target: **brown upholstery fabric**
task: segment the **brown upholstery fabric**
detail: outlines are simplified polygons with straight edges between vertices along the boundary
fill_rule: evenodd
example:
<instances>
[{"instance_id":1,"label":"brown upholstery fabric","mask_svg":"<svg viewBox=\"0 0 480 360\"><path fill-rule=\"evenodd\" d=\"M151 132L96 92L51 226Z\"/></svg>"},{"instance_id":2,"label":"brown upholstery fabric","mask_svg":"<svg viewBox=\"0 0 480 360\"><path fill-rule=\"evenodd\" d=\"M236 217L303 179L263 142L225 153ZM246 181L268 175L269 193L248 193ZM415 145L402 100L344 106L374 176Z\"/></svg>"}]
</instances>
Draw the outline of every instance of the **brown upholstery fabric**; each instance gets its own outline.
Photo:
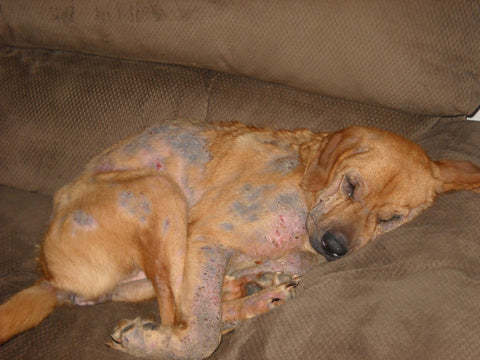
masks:
<instances>
[{"instance_id":1,"label":"brown upholstery fabric","mask_svg":"<svg viewBox=\"0 0 480 360\"><path fill-rule=\"evenodd\" d=\"M464 117L480 105L479 0L440 1L436 0L278 1L141 0L131 1L99 0L0 0L0 303L38 279L35 257L50 215L52 193L79 173L85 163L102 149L148 125L180 117L212 121L238 120L252 125L329 131L355 124L381 127L417 140L436 160L445 157L470 160L480 165L480 122L459 121L439 115ZM480 193L459 192L443 195L434 206L412 222L373 241L368 247L337 262L322 264L304 277L296 298L272 312L242 323L237 330L225 336L211 359L226 360L261 359L368 359L480 359ZM140 304L110 303L84 307L62 306L37 327L0 346L0 360L51 360L135 359L103 346L119 319L159 315L155 300Z\"/></svg>"},{"instance_id":2,"label":"brown upholstery fabric","mask_svg":"<svg viewBox=\"0 0 480 360\"><path fill-rule=\"evenodd\" d=\"M470 114L478 106L480 97L480 55L478 49L480 3L476 1L401 0L397 1L368 0L332 1L260 1L256 0L232 1L187 0L163 1L141 0L136 1L52 0L1 0L0 5L0 44L21 47L38 47L69 50L134 59L152 60L200 67L248 76L284 84L325 95L381 105L417 113L440 115Z\"/></svg>"},{"instance_id":3,"label":"brown upholstery fabric","mask_svg":"<svg viewBox=\"0 0 480 360\"><path fill-rule=\"evenodd\" d=\"M176 118L192 118L210 121L242 121L253 125L286 128L308 127L316 131L329 131L355 124L382 127L410 137L416 137L434 124L437 118L399 112L371 105L366 105L314 95L290 88L232 75L178 66L125 61L54 51L4 49L0 54L0 83L3 90L0 100L1 127L0 132L0 164L5 171L0 171L0 184L50 194L78 174L88 160L110 145L142 129L150 124Z\"/></svg>"}]
</instances>

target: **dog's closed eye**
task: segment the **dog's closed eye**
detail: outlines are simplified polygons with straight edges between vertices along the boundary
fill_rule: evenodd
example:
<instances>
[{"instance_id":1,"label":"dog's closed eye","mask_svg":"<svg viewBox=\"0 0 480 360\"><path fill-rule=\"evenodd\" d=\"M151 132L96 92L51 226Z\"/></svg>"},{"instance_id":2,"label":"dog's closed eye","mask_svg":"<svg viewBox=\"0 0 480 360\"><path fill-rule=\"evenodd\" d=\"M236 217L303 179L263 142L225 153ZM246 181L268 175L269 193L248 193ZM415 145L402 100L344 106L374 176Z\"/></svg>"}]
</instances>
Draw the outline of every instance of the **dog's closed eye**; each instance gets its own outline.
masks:
<instances>
[{"instance_id":1,"label":"dog's closed eye","mask_svg":"<svg viewBox=\"0 0 480 360\"><path fill-rule=\"evenodd\" d=\"M391 224L399 222L403 219L403 216L398 214L394 214L394 215L390 217L385 219L385 218L378 217L378 222L381 224Z\"/></svg>"},{"instance_id":2,"label":"dog's closed eye","mask_svg":"<svg viewBox=\"0 0 480 360\"><path fill-rule=\"evenodd\" d=\"M355 191L358 185L358 182L354 177L350 176L346 176L343 181L341 187L342 192L346 195L351 198L355 197L354 196Z\"/></svg>"}]
</instances>

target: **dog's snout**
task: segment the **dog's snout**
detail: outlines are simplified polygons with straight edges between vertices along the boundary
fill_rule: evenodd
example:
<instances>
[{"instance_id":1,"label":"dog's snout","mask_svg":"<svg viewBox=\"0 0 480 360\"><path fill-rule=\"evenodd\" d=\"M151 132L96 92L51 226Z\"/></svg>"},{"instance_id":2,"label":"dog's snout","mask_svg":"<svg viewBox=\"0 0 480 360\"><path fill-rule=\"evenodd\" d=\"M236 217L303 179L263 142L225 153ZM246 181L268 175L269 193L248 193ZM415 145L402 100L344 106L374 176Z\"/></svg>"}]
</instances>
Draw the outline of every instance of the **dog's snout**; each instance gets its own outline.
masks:
<instances>
[{"instance_id":1,"label":"dog's snout","mask_svg":"<svg viewBox=\"0 0 480 360\"><path fill-rule=\"evenodd\" d=\"M310 238L310 242L312 246L316 251L325 256L325 258L329 261L335 260L347 254L348 250L345 238L341 234L337 234L329 231L327 231L320 237L314 237Z\"/></svg>"},{"instance_id":2,"label":"dog's snout","mask_svg":"<svg viewBox=\"0 0 480 360\"><path fill-rule=\"evenodd\" d=\"M345 255L348 251L345 244L346 242L342 235L335 234L328 231L322 236L322 245L323 249L331 254L336 257L340 257Z\"/></svg>"}]
</instances>

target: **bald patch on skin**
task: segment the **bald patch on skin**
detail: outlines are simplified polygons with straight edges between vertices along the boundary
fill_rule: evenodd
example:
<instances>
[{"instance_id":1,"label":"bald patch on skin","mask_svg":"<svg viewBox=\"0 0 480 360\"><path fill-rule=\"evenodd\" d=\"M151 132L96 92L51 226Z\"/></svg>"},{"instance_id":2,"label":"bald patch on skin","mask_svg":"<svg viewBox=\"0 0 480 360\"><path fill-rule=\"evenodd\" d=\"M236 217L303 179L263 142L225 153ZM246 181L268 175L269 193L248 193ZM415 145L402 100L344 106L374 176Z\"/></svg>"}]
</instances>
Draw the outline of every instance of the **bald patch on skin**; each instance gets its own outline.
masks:
<instances>
[{"instance_id":1,"label":"bald patch on skin","mask_svg":"<svg viewBox=\"0 0 480 360\"><path fill-rule=\"evenodd\" d=\"M93 216L87 213L82 210L78 209L73 212L73 220L75 224L83 228L91 230L95 229L98 225L96 221L93 217Z\"/></svg>"}]
</instances>

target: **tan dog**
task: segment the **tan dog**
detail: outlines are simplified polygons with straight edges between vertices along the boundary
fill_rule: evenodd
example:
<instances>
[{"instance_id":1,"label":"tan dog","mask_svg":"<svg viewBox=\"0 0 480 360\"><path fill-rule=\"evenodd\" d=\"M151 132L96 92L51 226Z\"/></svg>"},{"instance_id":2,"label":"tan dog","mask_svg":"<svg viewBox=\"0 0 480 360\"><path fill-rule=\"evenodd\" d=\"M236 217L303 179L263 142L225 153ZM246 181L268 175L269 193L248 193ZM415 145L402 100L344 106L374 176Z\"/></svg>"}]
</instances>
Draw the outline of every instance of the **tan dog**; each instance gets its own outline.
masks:
<instances>
[{"instance_id":1,"label":"tan dog","mask_svg":"<svg viewBox=\"0 0 480 360\"><path fill-rule=\"evenodd\" d=\"M280 131L254 129L240 124L209 125L185 122L153 127L107 150L90 162L81 176L55 194L53 218L43 241L40 260L42 278L33 286L20 292L0 307L0 343L36 325L61 303L92 304L105 300L138 301L157 296L162 324L137 319L121 323L112 335L111 347L144 357L199 359L209 356L218 346L222 332L232 328L238 321L267 311L290 297L298 277L324 257L331 261L365 246L371 239L412 219L432 203L436 195L453 189L480 189L480 168L468 162L431 161L420 147L396 135L376 129L355 127L333 133L314 134L306 130Z\"/></svg>"}]
</instances>

